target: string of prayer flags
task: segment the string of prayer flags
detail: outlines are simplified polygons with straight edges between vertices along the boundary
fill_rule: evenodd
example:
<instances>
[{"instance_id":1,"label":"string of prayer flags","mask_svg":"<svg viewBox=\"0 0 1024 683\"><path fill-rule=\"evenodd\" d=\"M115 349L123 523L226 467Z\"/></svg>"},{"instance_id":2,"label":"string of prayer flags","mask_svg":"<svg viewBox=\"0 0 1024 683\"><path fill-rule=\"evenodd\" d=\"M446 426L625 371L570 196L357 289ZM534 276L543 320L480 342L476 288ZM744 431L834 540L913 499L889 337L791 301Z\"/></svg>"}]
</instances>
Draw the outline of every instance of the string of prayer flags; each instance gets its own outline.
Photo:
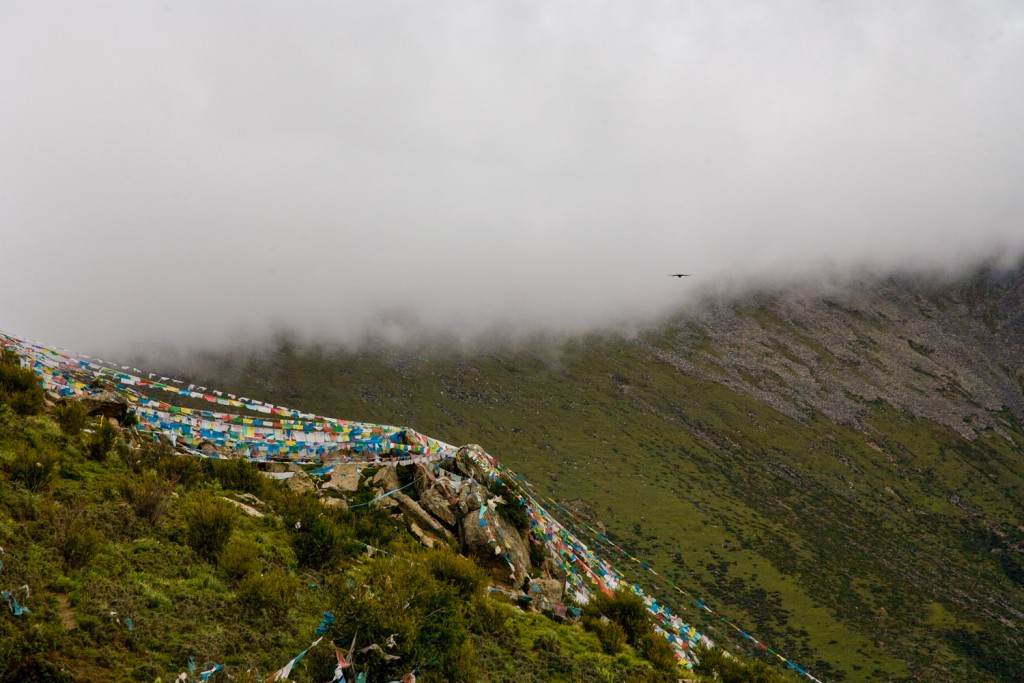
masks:
<instances>
[{"instance_id":1,"label":"string of prayer flags","mask_svg":"<svg viewBox=\"0 0 1024 683\"><path fill-rule=\"evenodd\" d=\"M207 681L211 676L220 671L224 669L223 665L218 664L214 664L212 668L206 671L200 673L199 681Z\"/></svg>"},{"instance_id":2,"label":"string of prayer flags","mask_svg":"<svg viewBox=\"0 0 1024 683\"><path fill-rule=\"evenodd\" d=\"M322 640L322 636L312 643L310 647L298 654L283 667L272 674L267 678L267 682L271 681L288 680L293 668L307 653L310 650L318 644Z\"/></svg>"},{"instance_id":3,"label":"string of prayer flags","mask_svg":"<svg viewBox=\"0 0 1024 683\"><path fill-rule=\"evenodd\" d=\"M181 380L162 377L157 380L123 372L125 366L105 367L99 359L81 360L86 358L0 332L0 345L15 350L40 377L43 388L60 397L94 394L92 387L99 380L112 385L126 399L138 419L138 429L204 457L241 457L252 460L281 459L304 463L322 463L325 457L352 462L384 463L389 456L398 462L387 464L411 464L437 459L453 452L453 447L408 428L338 420L248 399L223 398L223 392L190 385L186 388ZM270 415L275 419L203 410L168 404L140 391L161 390L184 397Z\"/></svg>"},{"instance_id":4,"label":"string of prayer flags","mask_svg":"<svg viewBox=\"0 0 1024 683\"><path fill-rule=\"evenodd\" d=\"M0 595L0 602L6 603L13 616L14 615L19 617L29 613L29 609L19 603L13 593L9 591L3 591Z\"/></svg>"},{"instance_id":5,"label":"string of prayer flags","mask_svg":"<svg viewBox=\"0 0 1024 683\"><path fill-rule=\"evenodd\" d=\"M328 683L336 683L343 680L344 676L344 669L350 666L351 662L345 659L341 650L336 647L335 653L337 664L334 673L334 678Z\"/></svg>"},{"instance_id":6,"label":"string of prayer flags","mask_svg":"<svg viewBox=\"0 0 1024 683\"><path fill-rule=\"evenodd\" d=\"M336 618L331 612L325 611L320 624L315 630L315 634L318 636L323 636L328 631L330 626L335 622Z\"/></svg>"}]
</instances>

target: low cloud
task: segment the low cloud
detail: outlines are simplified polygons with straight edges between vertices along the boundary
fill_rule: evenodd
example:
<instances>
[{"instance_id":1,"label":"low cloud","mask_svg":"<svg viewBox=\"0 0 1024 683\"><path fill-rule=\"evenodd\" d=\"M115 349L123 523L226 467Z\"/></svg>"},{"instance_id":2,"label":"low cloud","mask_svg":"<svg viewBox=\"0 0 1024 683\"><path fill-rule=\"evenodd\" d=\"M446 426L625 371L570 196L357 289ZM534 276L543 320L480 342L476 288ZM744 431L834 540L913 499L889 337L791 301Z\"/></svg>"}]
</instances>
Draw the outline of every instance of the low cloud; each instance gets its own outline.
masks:
<instances>
[{"instance_id":1,"label":"low cloud","mask_svg":"<svg viewBox=\"0 0 1024 683\"><path fill-rule=\"evenodd\" d=\"M287 331L340 341L444 331L460 338L499 328L562 333L646 321L720 288L857 270L954 269L994 255L1012 258L1024 252L1024 88L1024 7L1015 2L819 3L579 2L168 3L6 2L0 9L0 219L2 246L0 329L96 353L149 345L231 344Z\"/></svg>"}]
</instances>

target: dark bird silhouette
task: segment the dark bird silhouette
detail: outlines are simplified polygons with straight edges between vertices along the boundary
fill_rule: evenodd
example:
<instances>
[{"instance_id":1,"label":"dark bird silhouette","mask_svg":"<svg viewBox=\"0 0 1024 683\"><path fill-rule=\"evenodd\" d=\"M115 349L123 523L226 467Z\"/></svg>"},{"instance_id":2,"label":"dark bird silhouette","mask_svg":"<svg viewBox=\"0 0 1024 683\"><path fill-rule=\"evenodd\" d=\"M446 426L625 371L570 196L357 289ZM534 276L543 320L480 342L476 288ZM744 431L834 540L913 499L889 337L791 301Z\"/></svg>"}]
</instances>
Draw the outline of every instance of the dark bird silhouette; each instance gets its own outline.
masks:
<instances>
[{"instance_id":1,"label":"dark bird silhouette","mask_svg":"<svg viewBox=\"0 0 1024 683\"><path fill-rule=\"evenodd\" d=\"M670 274L667 276L680 278L683 277L688 277L692 275L688 274L679 273L677 274Z\"/></svg>"}]
</instances>

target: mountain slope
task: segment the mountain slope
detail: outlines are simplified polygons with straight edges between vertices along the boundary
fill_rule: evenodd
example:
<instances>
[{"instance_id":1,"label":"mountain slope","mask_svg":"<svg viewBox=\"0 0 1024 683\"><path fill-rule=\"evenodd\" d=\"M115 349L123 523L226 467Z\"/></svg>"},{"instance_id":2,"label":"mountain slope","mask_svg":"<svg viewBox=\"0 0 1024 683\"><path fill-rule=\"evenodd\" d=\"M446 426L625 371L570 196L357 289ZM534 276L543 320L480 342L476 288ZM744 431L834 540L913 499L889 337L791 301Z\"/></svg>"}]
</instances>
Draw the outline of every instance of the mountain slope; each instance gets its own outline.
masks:
<instances>
[{"instance_id":1,"label":"mountain slope","mask_svg":"<svg viewBox=\"0 0 1024 683\"><path fill-rule=\"evenodd\" d=\"M599 334L557 345L469 352L380 347L374 350L343 351L282 341L272 350L247 358L212 355L190 372L226 389L360 420L409 425L452 443L477 442L623 548L824 680L1009 680L1023 668L1024 536L1019 525L1024 510L1024 398L1021 391L1024 327L1024 274L1020 268L1009 273L983 270L957 282L907 277L856 282L815 294L777 291L713 302L631 338ZM689 598L607 545L608 556L694 619L701 616ZM722 621L711 621L709 633L742 651L750 646Z\"/></svg>"}]
</instances>

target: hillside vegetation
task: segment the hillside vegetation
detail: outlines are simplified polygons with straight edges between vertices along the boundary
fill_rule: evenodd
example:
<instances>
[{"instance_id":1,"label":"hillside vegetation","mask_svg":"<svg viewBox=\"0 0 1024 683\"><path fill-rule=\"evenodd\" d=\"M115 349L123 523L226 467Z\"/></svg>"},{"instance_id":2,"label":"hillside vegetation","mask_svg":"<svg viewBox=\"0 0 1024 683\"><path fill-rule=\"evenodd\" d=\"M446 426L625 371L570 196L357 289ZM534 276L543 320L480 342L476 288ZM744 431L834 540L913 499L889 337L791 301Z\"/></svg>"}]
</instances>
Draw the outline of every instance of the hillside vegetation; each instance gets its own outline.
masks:
<instances>
[{"instance_id":1,"label":"hillside vegetation","mask_svg":"<svg viewBox=\"0 0 1024 683\"><path fill-rule=\"evenodd\" d=\"M252 463L185 456L104 418L89 417L81 402L48 403L33 373L6 351L0 359L0 576L4 600L0 621L0 682L172 681L184 672L188 680L261 681L297 658L289 680L327 682L334 677L337 649L372 683L396 680L414 672L420 681L639 681L710 680L782 682L783 676L756 662L703 653L704 662L690 673L678 665L664 639L654 635L644 605L627 590L599 598L581 608L579 620L528 611L488 590L495 576L457 552L457 543L426 550L413 539L399 516L369 502L377 494L364 484L343 504L327 505L317 490L298 491L268 478Z\"/></svg>"},{"instance_id":2,"label":"hillside vegetation","mask_svg":"<svg viewBox=\"0 0 1024 683\"><path fill-rule=\"evenodd\" d=\"M478 442L564 508L566 522L603 531L609 540L659 573L654 575L610 545L601 546L606 555L669 604L701 623L692 595L826 681L1011 681L1024 672L1024 394L1024 271L982 270L956 282L910 277L849 283L819 294L779 291L713 301L635 336L596 335L557 344L456 352L437 344L348 351L281 339L273 349L246 357L213 354L180 370L234 391L360 420L407 424L452 443ZM703 622L710 636L735 651L759 657L757 649L718 618Z\"/></svg>"}]
</instances>

